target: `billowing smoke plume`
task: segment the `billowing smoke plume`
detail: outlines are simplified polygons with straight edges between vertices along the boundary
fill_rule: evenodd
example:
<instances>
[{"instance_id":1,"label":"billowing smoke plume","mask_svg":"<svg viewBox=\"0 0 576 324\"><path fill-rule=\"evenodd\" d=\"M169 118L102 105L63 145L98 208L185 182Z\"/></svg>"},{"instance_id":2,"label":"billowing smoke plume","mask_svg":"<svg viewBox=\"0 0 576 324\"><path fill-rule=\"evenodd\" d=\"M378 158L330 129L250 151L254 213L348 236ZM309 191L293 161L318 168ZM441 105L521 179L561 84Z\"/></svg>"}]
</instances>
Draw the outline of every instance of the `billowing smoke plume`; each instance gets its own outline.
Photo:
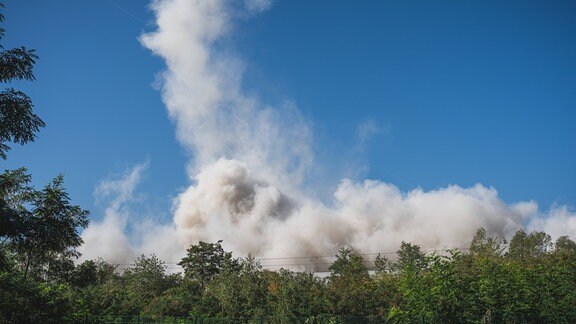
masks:
<instances>
[{"instance_id":1,"label":"billowing smoke plume","mask_svg":"<svg viewBox=\"0 0 576 324\"><path fill-rule=\"evenodd\" d=\"M314 199L308 193L314 190L304 181L311 171L313 161L311 128L291 103L278 107L269 107L256 96L247 94L242 85L243 63L230 47L229 37L236 19L249 17L271 6L267 0L245 1L244 5L222 0L155 0L151 6L156 16L157 30L141 37L141 43L166 61L167 68L161 75L163 100L176 126L177 138L192 156L188 169L191 185L175 201L174 224L148 235L149 246L139 250L150 251L156 242L172 241L181 244L173 251L169 243L164 252L155 251L165 259L182 252L186 247L201 240L214 242L223 238L225 248L243 255L250 254L265 258L333 255L339 247L349 246L363 253L395 251L402 240L419 244L425 249L466 247L477 228L483 226L494 235L509 237L520 228L544 230L554 236L566 234L576 237L576 214L566 207L554 208L547 213L541 213L534 201L507 205L499 198L496 190L479 185L468 188L453 186L426 192L419 189L404 193L392 184L369 180L358 182L343 178L329 202ZM84 239L89 243L97 239L122 251L126 245L119 233L111 232L96 238L97 225L85 231ZM115 222L120 229L125 221L113 207L103 222ZM378 129L372 124L361 136L365 138ZM106 256L104 249L99 255Z\"/></svg>"},{"instance_id":2,"label":"billowing smoke plume","mask_svg":"<svg viewBox=\"0 0 576 324\"><path fill-rule=\"evenodd\" d=\"M163 74L162 96L170 115L176 122L177 136L181 143L194 154L194 159L189 172L194 174L204 167L224 158L240 160L250 168L258 169L259 177L270 182L292 188L301 181L307 168L313 162L310 150L310 131L297 110L289 104L276 109L261 104L257 98L245 95L242 91L243 62L229 54L230 50L216 50L226 48L226 36L230 31L232 18L241 14L232 8L229 1L211 1L154 1L152 5L157 17L158 31L141 36L142 43L166 61L167 69ZM267 8L266 1L246 1L246 10L257 10Z\"/></svg>"},{"instance_id":3,"label":"billowing smoke plume","mask_svg":"<svg viewBox=\"0 0 576 324\"><path fill-rule=\"evenodd\" d=\"M535 218L539 210L534 202L521 203L510 206L499 200L496 190L479 185L466 189L456 186L425 192L419 189L404 193L391 184L368 180L358 184L345 178L335 191L333 202L328 206L320 202L301 197L296 201L285 195L275 186L259 181L246 165L238 161L221 159L205 167L196 177L195 184L180 196L175 221L182 245L186 245L200 240L211 241L222 239L233 249L244 254L251 253L265 258L313 256L331 256L339 247L350 246L364 253L373 253L395 251L402 240L419 244L426 248L466 248L476 229L482 226L495 235L506 237L523 227L525 222ZM566 218L575 216L567 213Z\"/></svg>"}]
</instances>

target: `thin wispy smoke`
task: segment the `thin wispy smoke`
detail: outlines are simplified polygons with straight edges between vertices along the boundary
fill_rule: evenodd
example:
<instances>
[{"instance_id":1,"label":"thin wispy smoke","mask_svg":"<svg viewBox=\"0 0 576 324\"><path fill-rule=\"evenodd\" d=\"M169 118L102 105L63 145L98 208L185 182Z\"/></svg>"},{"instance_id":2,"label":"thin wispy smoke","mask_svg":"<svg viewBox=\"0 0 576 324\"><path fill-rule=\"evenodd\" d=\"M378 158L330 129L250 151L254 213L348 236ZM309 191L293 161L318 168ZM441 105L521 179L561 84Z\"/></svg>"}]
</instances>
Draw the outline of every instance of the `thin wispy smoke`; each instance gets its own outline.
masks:
<instances>
[{"instance_id":1,"label":"thin wispy smoke","mask_svg":"<svg viewBox=\"0 0 576 324\"><path fill-rule=\"evenodd\" d=\"M135 212L132 207L134 203L139 203L135 193L143 175L150 165L147 161L127 169L124 173L100 182L95 188L94 195L97 202L105 207L104 215L101 221L94 222L81 234L84 244L78 249L82 254L80 261L102 258L111 263L121 265L120 269L124 267L140 254L157 254L168 260L178 260L185 254L175 239L177 235L175 226L171 224L160 224ZM128 229L130 225L133 235L128 235Z\"/></svg>"},{"instance_id":2,"label":"thin wispy smoke","mask_svg":"<svg viewBox=\"0 0 576 324\"><path fill-rule=\"evenodd\" d=\"M234 30L235 19L254 15L271 7L270 1L255 0L238 3L220 0L155 0L151 6L156 18L157 30L140 36L142 44L165 61L167 69L161 73L162 98L175 125L178 140L191 154L189 166L190 186L176 198L173 224L160 226L151 225L141 233L149 236L140 250L153 251L156 244L162 244L160 256L180 254L187 247L201 240L214 242L223 238L225 248L243 255L251 254L261 257L272 257L333 255L339 247L349 246L363 253L395 251L403 240L420 244L424 249L466 247L477 228L482 226L494 235L509 237L517 230L526 226L532 229L544 230L556 236L567 234L576 236L576 214L566 206L555 207L546 213L540 212L535 202L523 202L511 205L503 202L495 189L479 185L468 188L452 186L426 192L420 189L403 192L392 184L371 180L357 182L349 179L342 179L330 202L319 201L306 194L311 186L303 187L314 163L312 129L293 104L271 107L254 95L249 95L243 91L243 61L231 48L230 35ZM123 230L123 218L116 216L123 198L119 198L102 223L94 225L85 232L84 238L88 244L108 240L107 235L115 236L119 247L124 244L115 231L101 233L112 224ZM358 127L358 140L363 143L380 130L373 122L367 122ZM135 181L127 179L126 192ZM114 186L101 185L103 192ZM249 94L257 93L256 89L251 89Z\"/></svg>"},{"instance_id":3,"label":"thin wispy smoke","mask_svg":"<svg viewBox=\"0 0 576 324\"><path fill-rule=\"evenodd\" d=\"M357 151L365 151L366 147L368 141L378 134L389 130L387 129L383 129L376 124L372 119L366 119L360 123L357 127L356 132L356 136L357 142L356 147Z\"/></svg>"},{"instance_id":4,"label":"thin wispy smoke","mask_svg":"<svg viewBox=\"0 0 576 324\"><path fill-rule=\"evenodd\" d=\"M244 0L245 7L248 12L256 14L267 10L271 7L273 1L269 0Z\"/></svg>"},{"instance_id":5,"label":"thin wispy smoke","mask_svg":"<svg viewBox=\"0 0 576 324\"><path fill-rule=\"evenodd\" d=\"M148 166L148 162L135 166L116 179L110 179L102 181L97 185L94 194L96 201L107 206L102 221L93 223L82 233L82 237L84 244L78 249L82 254L81 260L96 259L100 257L112 263L123 263L135 257L135 252L130 243L126 233L126 229L130 216L130 211L126 204L132 200L134 191L140 180L143 172Z\"/></svg>"},{"instance_id":6,"label":"thin wispy smoke","mask_svg":"<svg viewBox=\"0 0 576 324\"><path fill-rule=\"evenodd\" d=\"M541 217L532 217L529 221L527 227L530 230L536 230L543 231L549 234L553 237L558 237L566 234L572 238L576 238L576 213L572 208L572 210L567 206L555 206L545 215L541 215Z\"/></svg>"}]
</instances>

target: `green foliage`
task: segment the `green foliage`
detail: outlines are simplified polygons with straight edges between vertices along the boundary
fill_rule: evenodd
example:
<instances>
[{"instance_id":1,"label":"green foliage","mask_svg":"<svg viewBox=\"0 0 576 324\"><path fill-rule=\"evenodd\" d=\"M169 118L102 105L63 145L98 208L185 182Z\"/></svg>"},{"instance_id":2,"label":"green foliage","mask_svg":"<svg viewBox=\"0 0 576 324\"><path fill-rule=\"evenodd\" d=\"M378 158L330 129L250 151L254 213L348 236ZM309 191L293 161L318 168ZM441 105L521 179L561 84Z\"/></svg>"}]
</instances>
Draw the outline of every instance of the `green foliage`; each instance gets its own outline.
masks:
<instances>
[{"instance_id":1,"label":"green foliage","mask_svg":"<svg viewBox=\"0 0 576 324\"><path fill-rule=\"evenodd\" d=\"M419 246L414 244L402 241L400 249L397 252L397 259L392 268L396 271L410 271L408 272L420 271L425 268L426 264L426 260L425 255L421 250Z\"/></svg>"},{"instance_id":2,"label":"green foliage","mask_svg":"<svg viewBox=\"0 0 576 324\"><path fill-rule=\"evenodd\" d=\"M87 260L75 267L70 276L69 282L73 286L79 288L84 288L98 283L98 268L96 262L93 260Z\"/></svg>"},{"instance_id":3,"label":"green foliage","mask_svg":"<svg viewBox=\"0 0 576 324\"><path fill-rule=\"evenodd\" d=\"M48 280L66 281L74 267L72 259L79 255L76 249L82 242L77 229L87 227L88 222L87 218L88 212L75 205L71 205L69 197L63 186L63 180L62 176L57 177L40 191L29 185L31 177L24 168L14 170L6 170L0 176L0 222L2 226L0 232L0 237L3 241L0 267L5 269L8 255L13 255L12 260L21 268L25 279L31 272L37 279Z\"/></svg>"},{"instance_id":4,"label":"green foliage","mask_svg":"<svg viewBox=\"0 0 576 324\"><path fill-rule=\"evenodd\" d=\"M576 242L572 241L568 236L562 236L557 239L557 240L555 244L555 253L567 254L568 255L573 254L571 255L576 254Z\"/></svg>"},{"instance_id":5,"label":"green foliage","mask_svg":"<svg viewBox=\"0 0 576 324\"><path fill-rule=\"evenodd\" d=\"M365 266L363 258L352 250L348 248L341 248L336 256L336 260L330 266L330 275L327 288L328 292L327 299L330 313L340 315L362 316L367 315L367 305L372 292L375 287L370 284L370 279L367 267Z\"/></svg>"},{"instance_id":6,"label":"green foliage","mask_svg":"<svg viewBox=\"0 0 576 324\"><path fill-rule=\"evenodd\" d=\"M168 289L158 296L151 300L145 310L145 314L154 318L177 317L185 317L191 314L206 314L209 309L204 309L204 305L202 305L202 291L198 282L187 280L182 280L176 285Z\"/></svg>"},{"instance_id":7,"label":"green foliage","mask_svg":"<svg viewBox=\"0 0 576 324\"><path fill-rule=\"evenodd\" d=\"M87 212L76 205L72 205L68 195L63 186L63 177L59 176L41 190L36 190L26 185L30 178L25 172L25 168L14 171L6 171L0 179L0 183L12 183L0 198L4 203L5 209L10 216L3 221L9 224L9 230L4 234L9 242L9 247L16 251L25 276L31 271L36 276L47 280L64 278L68 270L73 268L70 258L79 256L76 248L82 244L82 240L78 232L78 228L84 228L88 225Z\"/></svg>"},{"instance_id":8,"label":"green foliage","mask_svg":"<svg viewBox=\"0 0 576 324\"><path fill-rule=\"evenodd\" d=\"M131 301L138 309L143 309L153 298L160 296L163 292L177 284L176 280L165 273L166 267L163 261L159 260L154 254L149 257L142 255L137 258L133 264L124 271L122 278L126 286L128 297Z\"/></svg>"},{"instance_id":9,"label":"green foliage","mask_svg":"<svg viewBox=\"0 0 576 324\"><path fill-rule=\"evenodd\" d=\"M308 318L320 314L328 313L325 301L326 297L325 281L309 273L294 272L283 269L276 272L267 272L268 276L267 286L268 301L270 304L270 311L279 318L293 322L300 318Z\"/></svg>"},{"instance_id":10,"label":"green foliage","mask_svg":"<svg viewBox=\"0 0 576 324\"><path fill-rule=\"evenodd\" d=\"M150 321L163 322L186 318L196 321L295 323L383 323L412 323L417 322L440 323L571 323L576 321L576 311L573 306L576 301L576 253L571 249L573 242L566 237L556 242L556 250L545 254L532 256L529 262L509 257L501 257L488 253L450 251L440 254L424 255L417 245L406 243L400 249L404 264L400 271L380 271L370 274L362 257L350 249L341 249L330 267L332 273L324 279L309 273L295 272L283 269L276 271L264 270L254 257L237 260L237 267L223 267L203 284L197 278L167 273L165 264L155 256L141 256L121 274L115 273L115 267L102 261L87 261L74 267L67 282L23 280L23 274L17 266L7 266L0 276L0 283L4 289L0 293L0 322L31 322L40 320L58 322L103 322ZM13 254L8 254L8 265L13 264ZM39 312L33 307L45 307Z\"/></svg>"},{"instance_id":11,"label":"green foliage","mask_svg":"<svg viewBox=\"0 0 576 324\"><path fill-rule=\"evenodd\" d=\"M221 245L222 241L221 240L216 243L208 243L200 241L197 245L193 245L187 249L187 255L177 264L183 267L186 278L193 280L197 280L202 286L204 286L222 271L237 271L240 267L238 260L232 258L232 253L224 251Z\"/></svg>"},{"instance_id":12,"label":"green foliage","mask_svg":"<svg viewBox=\"0 0 576 324\"><path fill-rule=\"evenodd\" d=\"M0 316L0 323L63 323L72 321L73 305L73 300L69 298L69 287L64 284L40 283L28 280L23 280L22 274L17 271L0 272Z\"/></svg>"},{"instance_id":13,"label":"green foliage","mask_svg":"<svg viewBox=\"0 0 576 324\"><path fill-rule=\"evenodd\" d=\"M11 149L5 142L11 142L20 144L24 144L35 140L37 131L41 128L45 126L44 122L33 112L33 105L31 99L23 92L10 88L0 92L0 158L7 159L7 152Z\"/></svg>"},{"instance_id":14,"label":"green foliage","mask_svg":"<svg viewBox=\"0 0 576 324\"><path fill-rule=\"evenodd\" d=\"M336 260L330 265L329 269L332 277L345 276L360 276L365 277L369 274L367 268L364 264L364 261L362 257L349 248L341 248L336 256Z\"/></svg>"},{"instance_id":15,"label":"green foliage","mask_svg":"<svg viewBox=\"0 0 576 324\"><path fill-rule=\"evenodd\" d=\"M505 240L489 236L484 228L479 228L471 242L469 250L471 255L482 257L500 257L504 251L506 242Z\"/></svg>"},{"instance_id":16,"label":"green foliage","mask_svg":"<svg viewBox=\"0 0 576 324\"><path fill-rule=\"evenodd\" d=\"M390 264L390 261L385 257L380 254L378 254L375 259L374 263L374 267L377 273L383 273L388 272Z\"/></svg>"},{"instance_id":17,"label":"green foliage","mask_svg":"<svg viewBox=\"0 0 576 324\"><path fill-rule=\"evenodd\" d=\"M529 261L535 258L541 257L552 250L551 236L543 232L532 232L529 234L520 229L511 240L507 256L512 259L519 260L523 262Z\"/></svg>"},{"instance_id":18,"label":"green foliage","mask_svg":"<svg viewBox=\"0 0 576 324\"><path fill-rule=\"evenodd\" d=\"M72 258L79 255L76 250L82 242L77 230L87 226L87 212L76 206L71 204L67 193L63 187L63 177L59 176L41 190L37 190L30 185L31 177L24 168L14 170L5 170L0 176L0 323L52 323L73 322L76 304L69 281L74 269ZM0 158L5 159L10 148L6 143L10 142L24 144L34 140L39 129L44 126L44 122L34 113L31 99L23 92L10 88L0 91ZM37 57L34 51L23 47L5 50L0 44L0 83L6 83L16 80L34 80L33 68ZM4 30L0 28L0 39L4 34ZM4 16L0 14L0 21L4 21Z\"/></svg>"},{"instance_id":19,"label":"green foliage","mask_svg":"<svg viewBox=\"0 0 576 324\"><path fill-rule=\"evenodd\" d=\"M3 71L0 75L0 82L4 83L16 80L27 80L31 81L35 79L33 72L33 68L38 58L35 54L35 50L29 50L24 47L23 47L0 51L0 71Z\"/></svg>"},{"instance_id":20,"label":"green foliage","mask_svg":"<svg viewBox=\"0 0 576 324\"><path fill-rule=\"evenodd\" d=\"M8 158L6 152L11 149L5 142L11 142L20 144L24 144L35 140L38 130L46 125L33 111L33 105L31 99L23 92L10 88L0 91L0 158L4 159ZM29 50L24 47L10 49L6 49L0 44L0 83L7 83L16 80L34 80L33 68L38 57L35 54L35 50ZM4 35L4 30L0 28L0 38ZM0 22L4 20L4 16L0 15Z\"/></svg>"},{"instance_id":21,"label":"green foliage","mask_svg":"<svg viewBox=\"0 0 576 324\"><path fill-rule=\"evenodd\" d=\"M230 318L248 318L262 316L268 313L266 300L268 287L267 278L260 265L254 258L249 256L241 262L241 271L224 271L211 282L207 290L207 297L212 297L220 307L219 316Z\"/></svg>"},{"instance_id":22,"label":"green foliage","mask_svg":"<svg viewBox=\"0 0 576 324\"><path fill-rule=\"evenodd\" d=\"M16 170L5 170L0 176L0 210L1 214L0 221L0 236L9 241L16 239L25 231L24 226L24 219L28 217L30 212L25 208L25 204L29 203L32 199L34 191L29 185L31 178L24 167Z\"/></svg>"}]
</instances>

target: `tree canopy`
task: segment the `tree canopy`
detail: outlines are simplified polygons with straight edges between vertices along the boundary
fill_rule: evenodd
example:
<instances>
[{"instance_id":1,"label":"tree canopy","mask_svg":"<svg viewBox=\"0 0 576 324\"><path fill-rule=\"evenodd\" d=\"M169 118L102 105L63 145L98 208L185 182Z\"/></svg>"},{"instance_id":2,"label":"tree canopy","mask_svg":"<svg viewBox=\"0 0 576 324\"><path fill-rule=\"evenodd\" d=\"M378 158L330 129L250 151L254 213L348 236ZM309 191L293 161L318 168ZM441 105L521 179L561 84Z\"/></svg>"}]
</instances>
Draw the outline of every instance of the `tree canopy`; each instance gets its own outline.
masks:
<instances>
[{"instance_id":1,"label":"tree canopy","mask_svg":"<svg viewBox=\"0 0 576 324\"><path fill-rule=\"evenodd\" d=\"M75 269L73 259L79 256L77 248L83 243L78 230L88 225L88 212L80 207L71 203L69 196L63 185L63 176L59 175L43 188L39 190L30 185L32 178L25 168L6 170L0 174L0 323L63 322L70 318L72 312L71 301L67 295ZM24 144L34 140L39 129L44 127L44 123L33 111L32 100L21 91L8 87L0 92L0 158L6 159L10 147L7 143ZM33 68L38 58L33 50L23 48L5 49L0 43L0 82L7 84L16 80L34 81ZM4 34L4 30L0 28L0 40ZM0 22L4 22L4 17L0 12Z\"/></svg>"},{"instance_id":2,"label":"tree canopy","mask_svg":"<svg viewBox=\"0 0 576 324\"><path fill-rule=\"evenodd\" d=\"M197 281L203 286L221 272L225 269L233 270L239 268L239 262L232 258L232 253L228 252L225 252L221 245L222 241L221 240L215 243L208 243L201 241L196 245L193 245L187 249L187 254L178 264L184 269L185 277Z\"/></svg>"}]
</instances>

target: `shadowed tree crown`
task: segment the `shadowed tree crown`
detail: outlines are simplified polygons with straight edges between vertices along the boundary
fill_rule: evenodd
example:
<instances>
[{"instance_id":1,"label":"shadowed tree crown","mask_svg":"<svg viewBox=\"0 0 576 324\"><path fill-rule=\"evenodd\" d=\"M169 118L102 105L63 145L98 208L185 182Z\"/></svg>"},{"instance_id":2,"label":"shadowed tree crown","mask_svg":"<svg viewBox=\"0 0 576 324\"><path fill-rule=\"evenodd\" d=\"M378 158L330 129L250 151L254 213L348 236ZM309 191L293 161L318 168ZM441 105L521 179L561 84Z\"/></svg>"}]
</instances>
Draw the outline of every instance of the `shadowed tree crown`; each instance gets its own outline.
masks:
<instances>
[{"instance_id":1,"label":"shadowed tree crown","mask_svg":"<svg viewBox=\"0 0 576 324\"><path fill-rule=\"evenodd\" d=\"M185 273L185 277L197 281L203 286L210 281L223 270L239 269L240 265L237 259L232 258L232 253L224 251L221 245L222 240L220 240L216 243L208 243L201 241L196 245L192 245L187 250L187 255L177 264L183 267Z\"/></svg>"},{"instance_id":2,"label":"shadowed tree crown","mask_svg":"<svg viewBox=\"0 0 576 324\"><path fill-rule=\"evenodd\" d=\"M24 93L18 90L11 88L7 88L0 92L0 158L6 159L10 146L5 143L10 142L20 144L25 144L35 140L36 134L46 124L33 111L33 105L31 99ZM16 80L26 80L31 81L36 80L32 70L38 57L37 57L34 50L23 47L8 49L4 49L4 45L0 44L0 83L6 84ZM0 28L0 41L4 35L4 30ZM0 12L0 22L4 22L4 17ZM0 2L0 8L4 7Z\"/></svg>"}]
</instances>

